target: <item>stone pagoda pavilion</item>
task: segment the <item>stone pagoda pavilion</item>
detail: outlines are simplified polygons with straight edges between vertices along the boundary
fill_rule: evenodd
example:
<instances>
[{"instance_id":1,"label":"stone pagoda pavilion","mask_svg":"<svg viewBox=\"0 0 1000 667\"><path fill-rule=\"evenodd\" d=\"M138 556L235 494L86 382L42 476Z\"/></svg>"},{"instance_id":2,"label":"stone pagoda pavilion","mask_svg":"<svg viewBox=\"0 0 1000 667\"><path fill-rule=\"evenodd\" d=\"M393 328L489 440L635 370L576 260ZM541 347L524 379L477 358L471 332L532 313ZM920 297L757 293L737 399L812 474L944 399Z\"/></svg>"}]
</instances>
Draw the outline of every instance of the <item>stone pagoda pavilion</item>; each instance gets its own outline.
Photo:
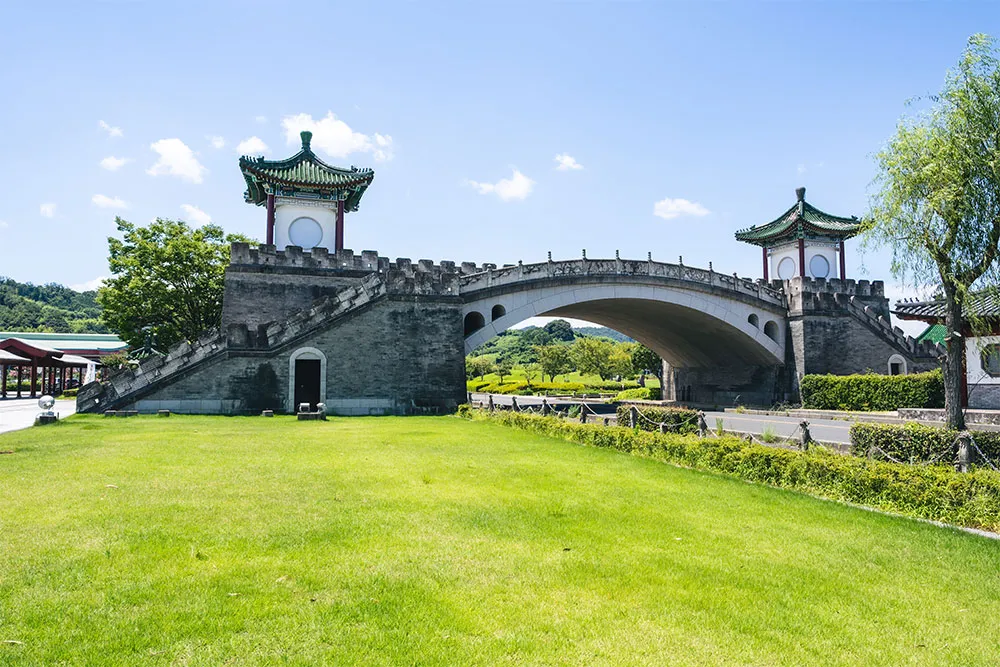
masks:
<instances>
[{"instance_id":1,"label":"stone pagoda pavilion","mask_svg":"<svg viewBox=\"0 0 1000 667\"><path fill-rule=\"evenodd\" d=\"M339 168L327 164L317 157L311 148L312 133L304 130L301 134L302 150L286 160L274 161L244 156L240 158L239 165L247 184L245 199L248 203L267 206L266 243L283 249L287 246L297 246L307 251L315 247L331 248L336 252L344 249L344 211L357 211L361 198L374 178L373 169Z\"/></svg>"},{"instance_id":2,"label":"stone pagoda pavilion","mask_svg":"<svg viewBox=\"0 0 1000 667\"><path fill-rule=\"evenodd\" d=\"M845 240L857 235L860 230L860 221L855 217L841 217L824 212L805 201L805 187L796 188L797 202L772 222L736 232L735 236L737 240L762 247L763 277L766 282L772 274L784 282L794 277L830 279L836 277L842 280L846 279ZM832 276L833 266L840 264L838 276Z\"/></svg>"}]
</instances>

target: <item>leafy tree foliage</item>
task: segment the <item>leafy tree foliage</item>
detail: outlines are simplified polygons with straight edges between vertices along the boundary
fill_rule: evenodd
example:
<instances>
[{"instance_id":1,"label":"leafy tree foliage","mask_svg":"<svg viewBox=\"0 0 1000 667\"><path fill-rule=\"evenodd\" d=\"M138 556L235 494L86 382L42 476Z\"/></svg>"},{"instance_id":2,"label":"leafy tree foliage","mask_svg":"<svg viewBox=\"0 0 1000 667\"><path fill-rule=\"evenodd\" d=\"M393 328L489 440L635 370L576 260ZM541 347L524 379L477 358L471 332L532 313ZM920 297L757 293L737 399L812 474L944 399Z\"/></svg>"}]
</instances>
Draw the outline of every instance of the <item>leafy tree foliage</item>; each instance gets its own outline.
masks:
<instances>
[{"instance_id":1,"label":"leafy tree foliage","mask_svg":"<svg viewBox=\"0 0 1000 667\"><path fill-rule=\"evenodd\" d=\"M103 308L102 317L109 327L133 347L142 346L145 338L144 329L150 328L157 334L158 344L164 349L182 340L191 340L219 324L221 316L224 271L229 261L230 244L235 241L249 241L246 237L226 233L219 227L211 224L194 230L181 221L158 219L143 228L116 217L116 225L122 238L109 237L109 265L112 275L98 292L98 301Z\"/></svg>"},{"instance_id":2,"label":"leafy tree foliage","mask_svg":"<svg viewBox=\"0 0 1000 667\"><path fill-rule=\"evenodd\" d=\"M567 321L561 319L557 319L548 323L544 326L544 330L549 336L552 341L572 342L576 338L573 328Z\"/></svg>"},{"instance_id":3,"label":"leafy tree foliage","mask_svg":"<svg viewBox=\"0 0 1000 667\"><path fill-rule=\"evenodd\" d=\"M467 379L473 379L477 377L481 379L487 374L491 373L494 368L494 363L488 356L470 356L466 358L466 373Z\"/></svg>"},{"instance_id":4,"label":"leafy tree foliage","mask_svg":"<svg viewBox=\"0 0 1000 667\"><path fill-rule=\"evenodd\" d=\"M636 343L631 350L632 370L635 374L639 374L645 371L654 373L658 378L662 373L662 361L659 355L642 344Z\"/></svg>"},{"instance_id":5,"label":"leafy tree foliage","mask_svg":"<svg viewBox=\"0 0 1000 667\"><path fill-rule=\"evenodd\" d=\"M606 380L616 375L629 375L631 370L631 359L628 352L611 340L602 338L585 337L578 339L573 343L571 353L577 370L583 374L597 374L602 380Z\"/></svg>"},{"instance_id":6,"label":"leafy tree foliage","mask_svg":"<svg viewBox=\"0 0 1000 667\"><path fill-rule=\"evenodd\" d=\"M564 343L539 346L536 350L539 365L542 373L542 381L547 374L553 382L555 377L561 374L569 372L573 370L573 362L570 347Z\"/></svg>"},{"instance_id":7,"label":"leafy tree foliage","mask_svg":"<svg viewBox=\"0 0 1000 667\"><path fill-rule=\"evenodd\" d=\"M511 374L514 365L512 360L504 358L498 358L495 363L494 371L500 376L501 383L503 382L505 377Z\"/></svg>"},{"instance_id":8,"label":"leafy tree foliage","mask_svg":"<svg viewBox=\"0 0 1000 667\"><path fill-rule=\"evenodd\" d=\"M940 284L946 305L945 323L949 332L963 332L969 323L962 312L972 288L997 285L1000 274L996 265L1000 249L1000 72L994 40L984 35L973 35L956 68L948 74L943 90L931 99L931 108L919 117L903 119L887 146L876 155L880 173L875 182L877 188L866 224L868 241L876 246L884 245L893 249L892 273L918 286ZM949 334L944 365L945 402L948 428L965 428L960 396L964 359L964 340Z\"/></svg>"}]
</instances>

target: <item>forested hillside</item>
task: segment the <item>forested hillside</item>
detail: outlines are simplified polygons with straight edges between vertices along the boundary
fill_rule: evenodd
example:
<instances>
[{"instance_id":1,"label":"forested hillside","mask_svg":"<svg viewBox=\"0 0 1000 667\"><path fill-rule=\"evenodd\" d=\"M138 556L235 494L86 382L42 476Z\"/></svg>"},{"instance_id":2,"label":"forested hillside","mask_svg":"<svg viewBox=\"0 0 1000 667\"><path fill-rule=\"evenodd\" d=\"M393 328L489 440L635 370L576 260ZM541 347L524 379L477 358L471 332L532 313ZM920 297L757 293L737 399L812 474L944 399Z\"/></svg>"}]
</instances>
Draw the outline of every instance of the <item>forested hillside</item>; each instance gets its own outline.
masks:
<instances>
[{"instance_id":1,"label":"forested hillside","mask_svg":"<svg viewBox=\"0 0 1000 667\"><path fill-rule=\"evenodd\" d=\"M0 331L76 333L108 333L107 329L100 320L100 308L96 301L96 291L77 292L65 286L53 283L39 286L0 277Z\"/></svg>"}]
</instances>

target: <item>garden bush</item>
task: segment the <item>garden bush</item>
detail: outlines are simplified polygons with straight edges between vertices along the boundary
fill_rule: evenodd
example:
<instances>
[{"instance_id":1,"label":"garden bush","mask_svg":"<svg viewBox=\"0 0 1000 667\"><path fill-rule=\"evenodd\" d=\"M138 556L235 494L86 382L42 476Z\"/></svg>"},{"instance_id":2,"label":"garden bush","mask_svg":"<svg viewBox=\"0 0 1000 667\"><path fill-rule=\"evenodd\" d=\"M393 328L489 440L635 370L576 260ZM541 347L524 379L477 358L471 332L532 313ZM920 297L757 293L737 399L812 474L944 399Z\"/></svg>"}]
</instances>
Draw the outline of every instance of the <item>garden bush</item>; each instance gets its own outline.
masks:
<instances>
[{"instance_id":1,"label":"garden bush","mask_svg":"<svg viewBox=\"0 0 1000 667\"><path fill-rule=\"evenodd\" d=\"M683 433L693 433L697 431L697 411L685 408L663 407L635 406L645 417L640 416L637 425L639 429L646 431L659 431L659 423L666 423L672 432ZM629 413L632 406L628 404L619 404L616 411L619 425L626 427L629 423Z\"/></svg>"},{"instance_id":2,"label":"garden bush","mask_svg":"<svg viewBox=\"0 0 1000 667\"><path fill-rule=\"evenodd\" d=\"M587 392L616 391L621 391L623 383L615 383L549 382L533 382L529 383L522 377L515 379L510 379L504 382L473 380L467 381L467 392L483 392L499 394L518 394L527 395L544 392L571 394ZM624 383L626 387L630 386L637 388L636 382Z\"/></svg>"},{"instance_id":3,"label":"garden bush","mask_svg":"<svg viewBox=\"0 0 1000 667\"><path fill-rule=\"evenodd\" d=\"M944 396L942 374L940 370L908 375L889 376L874 374L863 374L843 376L827 375L807 375L802 378L800 388L803 407L814 409L868 411L889 411L901 408L943 408Z\"/></svg>"},{"instance_id":4,"label":"garden bush","mask_svg":"<svg viewBox=\"0 0 1000 667\"><path fill-rule=\"evenodd\" d=\"M619 392L614 399L615 401L634 400L660 400L661 393L659 388L643 387L636 387L638 388L629 389Z\"/></svg>"},{"instance_id":5,"label":"garden bush","mask_svg":"<svg viewBox=\"0 0 1000 667\"><path fill-rule=\"evenodd\" d=\"M867 456L874 446L895 459L908 462L922 462L937 461L947 464L953 463L955 459L955 442L958 435L958 431L912 423L902 425L867 423L859 422L852 425L850 430L851 446L851 453L860 456ZM971 434L976 445L983 454L996 464L1000 461L1000 432L975 431ZM970 461L982 463L982 456L973 448Z\"/></svg>"},{"instance_id":6,"label":"garden bush","mask_svg":"<svg viewBox=\"0 0 1000 667\"><path fill-rule=\"evenodd\" d=\"M969 473L960 473L943 466L913 466L835 454L821 447L814 447L805 452L766 447L732 437L700 438L692 435L660 434L626 428L579 424L549 417L506 411L491 413L479 410L464 410L460 414L582 444L612 449L687 467L732 475L744 480L803 492L827 498L859 504L915 517L994 531L1000 530L1000 474L980 467Z\"/></svg>"}]
</instances>

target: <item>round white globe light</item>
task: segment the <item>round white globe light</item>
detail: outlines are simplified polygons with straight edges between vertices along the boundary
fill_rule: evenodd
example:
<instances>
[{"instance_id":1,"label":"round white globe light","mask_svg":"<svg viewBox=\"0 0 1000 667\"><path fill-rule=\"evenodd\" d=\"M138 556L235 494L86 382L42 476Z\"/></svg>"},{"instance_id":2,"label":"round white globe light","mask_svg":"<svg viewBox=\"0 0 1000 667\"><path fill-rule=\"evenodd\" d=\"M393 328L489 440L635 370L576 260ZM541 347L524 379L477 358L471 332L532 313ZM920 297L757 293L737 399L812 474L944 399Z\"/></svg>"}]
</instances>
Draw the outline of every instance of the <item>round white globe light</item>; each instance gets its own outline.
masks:
<instances>
[{"instance_id":1,"label":"round white globe light","mask_svg":"<svg viewBox=\"0 0 1000 667\"><path fill-rule=\"evenodd\" d=\"M809 266L811 275L815 278L825 278L829 277L830 271L830 264L826 257L819 255L814 255L810 260Z\"/></svg>"},{"instance_id":2,"label":"round white globe light","mask_svg":"<svg viewBox=\"0 0 1000 667\"><path fill-rule=\"evenodd\" d=\"M785 257L778 263L777 271L779 279L784 280L788 280L795 276L795 261L789 257Z\"/></svg>"},{"instance_id":3,"label":"round white globe light","mask_svg":"<svg viewBox=\"0 0 1000 667\"><path fill-rule=\"evenodd\" d=\"M314 219L307 217L299 217L292 222L289 228L289 238L292 245L300 246L304 249L310 249L319 246L323 239L323 231L321 225Z\"/></svg>"},{"instance_id":4,"label":"round white globe light","mask_svg":"<svg viewBox=\"0 0 1000 667\"><path fill-rule=\"evenodd\" d=\"M44 410L50 410L54 406L55 400L52 396L47 395L43 395L38 401L39 407Z\"/></svg>"}]
</instances>

